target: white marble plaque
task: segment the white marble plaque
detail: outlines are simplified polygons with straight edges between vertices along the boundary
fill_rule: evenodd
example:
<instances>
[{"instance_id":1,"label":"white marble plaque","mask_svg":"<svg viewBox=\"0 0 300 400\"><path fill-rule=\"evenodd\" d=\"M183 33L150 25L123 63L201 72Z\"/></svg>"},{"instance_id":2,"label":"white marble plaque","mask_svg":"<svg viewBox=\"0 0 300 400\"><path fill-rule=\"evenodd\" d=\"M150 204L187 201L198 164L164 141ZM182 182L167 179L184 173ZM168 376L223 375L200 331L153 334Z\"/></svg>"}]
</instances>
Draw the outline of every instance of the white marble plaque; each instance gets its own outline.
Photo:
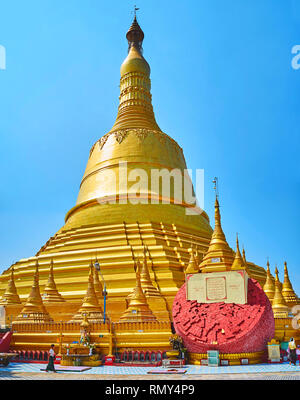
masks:
<instances>
[{"instance_id":1,"label":"white marble plaque","mask_svg":"<svg viewBox=\"0 0 300 400\"><path fill-rule=\"evenodd\" d=\"M200 303L209 303L220 302L242 304L247 304L247 296L248 276L245 270L239 271L228 271L220 272L200 273L190 276L187 282L187 300L195 300Z\"/></svg>"}]
</instances>

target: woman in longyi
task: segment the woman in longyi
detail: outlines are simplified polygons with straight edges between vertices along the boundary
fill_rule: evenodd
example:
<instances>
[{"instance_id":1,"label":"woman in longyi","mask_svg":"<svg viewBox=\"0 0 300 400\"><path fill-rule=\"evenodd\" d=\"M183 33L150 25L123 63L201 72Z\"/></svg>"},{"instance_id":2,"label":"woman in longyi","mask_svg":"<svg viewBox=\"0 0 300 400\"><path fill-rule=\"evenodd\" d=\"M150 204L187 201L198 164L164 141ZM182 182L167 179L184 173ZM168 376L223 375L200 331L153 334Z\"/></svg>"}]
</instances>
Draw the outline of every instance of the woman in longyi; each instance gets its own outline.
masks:
<instances>
[{"instance_id":1,"label":"woman in longyi","mask_svg":"<svg viewBox=\"0 0 300 400\"><path fill-rule=\"evenodd\" d=\"M291 364L296 365L297 358L296 349L296 344L294 338L291 338L289 344L288 343L289 358L289 362L290 366Z\"/></svg>"}]
</instances>

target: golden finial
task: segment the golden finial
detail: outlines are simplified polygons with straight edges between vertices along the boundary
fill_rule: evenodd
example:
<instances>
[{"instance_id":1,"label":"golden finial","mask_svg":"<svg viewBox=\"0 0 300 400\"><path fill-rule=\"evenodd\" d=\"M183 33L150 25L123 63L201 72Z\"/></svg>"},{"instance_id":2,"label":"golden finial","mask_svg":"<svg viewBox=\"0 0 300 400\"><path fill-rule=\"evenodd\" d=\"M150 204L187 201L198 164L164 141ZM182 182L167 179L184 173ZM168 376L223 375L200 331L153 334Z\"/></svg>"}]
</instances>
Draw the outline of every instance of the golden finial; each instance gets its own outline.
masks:
<instances>
[{"instance_id":1,"label":"golden finial","mask_svg":"<svg viewBox=\"0 0 300 400\"><path fill-rule=\"evenodd\" d=\"M15 285L14 276L14 268L12 265L11 270L10 278L9 280L6 289L0 302L0 305L19 304L21 304L21 302Z\"/></svg>"},{"instance_id":2,"label":"golden finial","mask_svg":"<svg viewBox=\"0 0 300 400\"><path fill-rule=\"evenodd\" d=\"M131 46L135 46L139 51L142 51L142 42L144 38L144 33L137 22L136 13L136 12L140 9L135 7L134 10L134 19L126 35L126 37L128 41L129 46L129 50L127 51L130 51Z\"/></svg>"},{"instance_id":3,"label":"golden finial","mask_svg":"<svg viewBox=\"0 0 300 400\"><path fill-rule=\"evenodd\" d=\"M214 183L214 187L216 199L218 199L219 195L218 184L218 179L216 176L212 182Z\"/></svg>"},{"instance_id":4,"label":"golden finial","mask_svg":"<svg viewBox=\"0 0 300 400\"><path fill-rule=\"evenodd\" d=\"M137 5L134 5L134 12L133 10L134 14L134 18L136 19L136 11L137 11L140 9L135 6Z\"/></svg>"},{"instance_id":5,"label":"golden finial","mask_svg":"<svg viewBox=\"0 0 300 400\"><path fill-rule=\"evenodd\" d=\"M53 265L53 259L51 259L50 264L49 275L47 284L45 287L44 292L42 296L44 302L46 303L50 303L63 302L65 301L61 295L58 291L54 280Z\"/></svg>"}]
</instances>

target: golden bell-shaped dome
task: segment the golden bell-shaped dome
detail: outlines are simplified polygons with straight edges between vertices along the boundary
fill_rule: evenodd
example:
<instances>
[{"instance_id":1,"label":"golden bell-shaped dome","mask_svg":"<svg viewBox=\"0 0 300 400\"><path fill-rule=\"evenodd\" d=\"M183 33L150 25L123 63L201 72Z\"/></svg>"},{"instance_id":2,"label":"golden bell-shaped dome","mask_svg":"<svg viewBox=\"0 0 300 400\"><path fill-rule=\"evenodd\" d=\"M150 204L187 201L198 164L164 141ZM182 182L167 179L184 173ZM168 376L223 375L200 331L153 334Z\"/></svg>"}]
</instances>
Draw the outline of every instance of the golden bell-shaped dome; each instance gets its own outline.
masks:
<instances>
[{"instance_id":1,"label":"golden bell-shaped dome","mask_svg":"<svg viewBox=\"0 0 300 400\"><path fill-rule=\"evenodd\" d=\"M149 77L150 75L150 67L148 63L144 58L141 53L136 46L132 45L129 51L128 55L122 64L121 67L120 71L121 77L129 73L135 72L139 72Z\"/></svg>"},{"instance_id":2,"label":"golden bell-shaped dome","mask_svg":"<svg viewBox=\"0 0 300 400\"><path fill-rule=\"evenodd\" d=\"M207 235L211 234L208 217L204 211L200 210L197 216L190 217L185 211L189 205L186 200L184 190L187 168L182 149L171 137L161 131L156 121L152 105L151 84L149 76L150 68L142 54L142 42L144 35L135 18L133 23L126 35L129 45L129 53L121 68L120 91L118 113L114 124L110 131L100 138L92 147L84 175L82 179L76 205L66 214L66 221L65 230L77 228L85 224L101 224L108 214L110 223L120 223L120 217L126 208L126 215L134 215L133 221L144 220L146 216L158 214L155 219L162 221L170 214L169 222L185 226L189 230L193 225L197 230L201 229ZM171 178L169 194L165 194L162 189L162 185L155 185L155 176L165 171L177 175L179 179ZM130 183L140 179L138 192L135 185ZM142 173L137 177L137 172ZM160 207L155 206L160 203Z\"/></svg>"}]
</instances>

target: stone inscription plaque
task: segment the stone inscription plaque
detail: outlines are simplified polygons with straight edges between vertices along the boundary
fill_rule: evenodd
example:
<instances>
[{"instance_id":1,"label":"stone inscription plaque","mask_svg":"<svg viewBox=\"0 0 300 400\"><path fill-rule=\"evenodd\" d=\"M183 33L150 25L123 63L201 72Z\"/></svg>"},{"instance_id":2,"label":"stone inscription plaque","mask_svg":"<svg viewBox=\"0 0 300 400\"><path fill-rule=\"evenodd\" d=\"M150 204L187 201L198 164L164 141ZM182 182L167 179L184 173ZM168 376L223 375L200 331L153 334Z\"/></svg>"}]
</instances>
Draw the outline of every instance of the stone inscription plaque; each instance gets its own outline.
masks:
<instances>
[{"instance_id":1,"label":"stone inscription plaque","mask_svg":"<svg viewBox=\"0 0 300 400\"><path fill-rule=\"evenodd\" d=\"M221 272L201 273L195 274L189 277L186 287L188 300L195 300L200 303L209 303L220 302L242 304L247 304L247 298L248 276L245 270L239 271L229 271Z\"/></svg>"},{"instance_id":2,"label":"stone inscription plaque","mask_svg":"<svg viewBox=\"0 0 300 400\"><path fill-rule=\"evenodd\" d=\"M216 300L220 301L220 299L225 300L226 298L226 278L224 277L213 277L209 278L210 277L206 278L206 296L207 300Z\"/></svg>"}]
</instances>

